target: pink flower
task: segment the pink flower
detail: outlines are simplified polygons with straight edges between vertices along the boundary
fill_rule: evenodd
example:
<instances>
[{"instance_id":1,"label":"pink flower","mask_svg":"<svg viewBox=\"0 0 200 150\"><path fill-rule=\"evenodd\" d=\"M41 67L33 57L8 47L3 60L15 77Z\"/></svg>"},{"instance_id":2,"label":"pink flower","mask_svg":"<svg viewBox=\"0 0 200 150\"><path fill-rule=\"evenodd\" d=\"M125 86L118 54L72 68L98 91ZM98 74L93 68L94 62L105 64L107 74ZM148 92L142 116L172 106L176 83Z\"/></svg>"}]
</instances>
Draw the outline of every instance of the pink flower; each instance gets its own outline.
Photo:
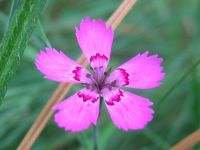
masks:
<instances>
[{"instance_id":1,"label":"pink flower","mask_svg":"<svg viewBox=\"0 0 200 150\"><path fill-rule=\"evenodd\" d=\"M36 64L37 68L45 75L45 78L59 82L71 82L81 84L85 86L84 88L60 103L54 106L54 109L59 111L55 115L55 121L59 127L72 131L79 131L87 129L91 124L96 125L98 118L100 103L100 96L102 96L111 118L114 124L119 128L125 130L134 130L143 129L147 123L151 121L153 117L153 111L151 108L152 102L145 98L121 89L121 87L126 87L140 89L148 89L157 87L160 85L160 81L165 75L162 71L163 68L160 66L163 60L156 55L148 56L148 52L141 54L139 54L118 67L114 71L110 72L106 71L107 66L110 59L111 50L114 34L111 27L106 27L106 24L100 19L96 20L92 20L88 17L82 20L79 28L76 28L76 36L80 47L87 59L93 71L90 72L67 56L64 53L53 48L46 48L46 51L40 51L37 57Z\"/></svg>"}]
</instances>

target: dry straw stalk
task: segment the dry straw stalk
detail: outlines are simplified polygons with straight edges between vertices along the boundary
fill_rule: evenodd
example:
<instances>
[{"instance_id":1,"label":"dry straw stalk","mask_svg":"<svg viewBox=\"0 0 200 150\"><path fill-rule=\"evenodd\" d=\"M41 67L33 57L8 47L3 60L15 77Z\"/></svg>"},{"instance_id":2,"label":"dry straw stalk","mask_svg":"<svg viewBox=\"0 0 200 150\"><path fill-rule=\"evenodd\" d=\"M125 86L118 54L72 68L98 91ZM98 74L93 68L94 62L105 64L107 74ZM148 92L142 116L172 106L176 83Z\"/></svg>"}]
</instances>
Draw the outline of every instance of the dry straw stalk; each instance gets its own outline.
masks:
<instances>
[{"instance_id":1,"label":"dry straw stalk","mask_svg":"<svg viewBox=\"0 0 200 150\"><path fill-rule=\"evenodd\" d=\"M187 150L193 146L194 145L198 143L200 143L200 129L199 129L195 131L180 141L169 150Z\"/></svg>"}]
</instances>

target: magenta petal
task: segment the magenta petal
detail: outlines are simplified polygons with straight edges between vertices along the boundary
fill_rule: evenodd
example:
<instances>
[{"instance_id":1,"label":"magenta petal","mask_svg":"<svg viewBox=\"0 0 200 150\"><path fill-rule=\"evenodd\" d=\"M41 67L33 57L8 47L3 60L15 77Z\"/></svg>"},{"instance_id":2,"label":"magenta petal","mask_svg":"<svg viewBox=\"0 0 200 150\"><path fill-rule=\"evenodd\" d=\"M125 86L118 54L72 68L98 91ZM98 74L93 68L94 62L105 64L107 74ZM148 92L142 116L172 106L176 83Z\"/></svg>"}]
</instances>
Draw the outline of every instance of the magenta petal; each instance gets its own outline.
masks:
<instances>
[{"instance_id":1,"label":"magenta petal","mask_svg":"<svg viewBox=\"0 0 200 150\"><path fill-rule=\"evenodd\" d=\"M81 21L80 26L79 28L76 28L76 36L80 47L82 51L93 68L103 66L105 69L107 65L110 57L110 56L112 45L114 34L114 33L111 28L112 27L106 27L106 24L100 19L96 20L94 19L92 20L88 17Z\"/></svg>"},{"instance_id":2,"label":"magenta petal","mask_svg":"<svg viewBox=\"0 0 200 150\"><path fill-rule=\"evenodd\" d=\"M146 52L142 54L139 54L136 56L132 58L120 66L114 71L112 72L110 76L107 80L109 80L109 82L116 80L116 84L119 86L123 86L132 88L145 89L154 88L160 85L160 81L164 78L165 74L165 73L162 72L163 68L161 65L163 59L158 57L157 55L148 56L148 52Z\"/></svg>"},{"instance_id":3,"label":"magenta petal","mask_svg":"<svg viewBox=\"0 0 200 150\"><path fill-rule=\"evenodd\" d=\"M37 58L35 64L38 70L44 74L46 78L59 82L68 82L81 83L85 83L89 82L86 76L86 75L90 73L84 68L68 57L62 52L60 50L60 52L53 48L46 48L46 51L40 51L40 52L37 56Z\"/></svg>"},{"instance_id":4,"label":"magenta petal","mask_svg":"<svg viewBox=\"0 0 200 150\"><path fill-rule=\"evenodd\" d=\"M107 108L111 118L114 124L119 128L127 131L128 130L139 130L144 128L147 124L147 123L151 121L153 117L153 110L149 107L153 104L149 100L145 98L120 89L114 88L112 90L106 89L103 93Z\"/></svg>"},{"instance_id":5,"label":"magenta petal","mask_svg":"<svg viewBox=\"0 0 200 150\"><path fill-rule=\"evenodd\" d=\"M84 130L88 128L89 128L90 125L96 125L98 117L99 111L99 95L93 91L91 91L87 89L84 89L58 104L54 106L54 109L59 111L55 114L55 121L60 128L64 128L67 131L71 131L76 132Z\"/></svg>"}]
</instances>

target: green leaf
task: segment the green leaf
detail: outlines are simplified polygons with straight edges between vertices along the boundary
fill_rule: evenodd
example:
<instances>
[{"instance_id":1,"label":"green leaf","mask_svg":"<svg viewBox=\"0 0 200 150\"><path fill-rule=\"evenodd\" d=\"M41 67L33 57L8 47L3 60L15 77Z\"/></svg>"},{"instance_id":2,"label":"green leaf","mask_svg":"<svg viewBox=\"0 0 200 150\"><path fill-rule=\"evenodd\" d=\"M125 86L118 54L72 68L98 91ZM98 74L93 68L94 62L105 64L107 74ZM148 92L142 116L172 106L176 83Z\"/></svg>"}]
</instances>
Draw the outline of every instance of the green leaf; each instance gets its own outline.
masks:
<instances>
[{"instance_id":1,"label":"green leaf","mask_svg":"<svg viewBox=\"0 0 200 150\"><path fill-rule=\"evenodd\" d=\"M46 0L24 0L23 2L21 1L20 5L14 5L17 7L15 7L10 11L12 11L11 16L9 22L8 27L1 44L0 47L0 69L1 67L0 74L0 104L1 104L5 94L9 80L15 71L20 62L21 59L26 46L30 38L34 28L38 21L39 16L45 6ZM16 3L15 1L12 3Z\"/></svg>"},{"instance_id":2,"label":"green leaf","mask_svg":"<svg viewBox=\"0 0 200 150\"><path fill-rule=\"evenodd\" d=\"M199 108L200 104L200 100L199 102L200 98L200 92L199 94L200 85L197 74L197 69L196 69L192 71L192 81L191 79L193 98L193 109L195 120L196 127L199 128L200 126L200 110Z\"/></svg>"}]
</instances>

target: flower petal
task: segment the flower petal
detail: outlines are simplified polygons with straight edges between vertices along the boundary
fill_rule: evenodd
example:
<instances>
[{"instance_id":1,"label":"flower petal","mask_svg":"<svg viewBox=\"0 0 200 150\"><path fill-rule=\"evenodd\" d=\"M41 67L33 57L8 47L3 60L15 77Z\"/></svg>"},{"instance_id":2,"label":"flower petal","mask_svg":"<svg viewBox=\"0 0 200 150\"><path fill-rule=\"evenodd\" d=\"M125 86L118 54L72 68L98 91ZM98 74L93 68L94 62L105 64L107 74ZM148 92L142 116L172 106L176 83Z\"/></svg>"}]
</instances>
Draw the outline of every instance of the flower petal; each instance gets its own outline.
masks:
<instances>
[{"instance_id":1,"label":"flower petal","mask_svg":"<svg viewBox=\"0 0 200 150\"><path fill-rule=\"evenodd\" d=\"M158 57L157 55L148 56L148 52L146 52L142 54L139 54L136 56L132 58L120 66L114 71L112 72L107 80L109 80L107 82L115 82L117 86L123 86L132 88L145 89L154 88L160 85L160 80L164 78L165 74L165 73L162 72L163 68L161 65L163 59Z\"/></svg>"},{"instance_id":2,"label":"flower petal","mask_svg":"<svg viewBox=\"0 0 200 150\"><path fill-rule=\"evenodd\" d=\"M111 51L114 34L111 27L106 27L106 24L101 19L95 20L96 19L91 20L89 19L91 18L87 17L81 21L80 26L79 28L76 28L76 36L80 47L82 51L85 55L88 61L94 69L95 68L102 67L106 68L107 65L109 60Z\"/></svg>"},{"instance_id":3,"label":"flower petal","mask_svg":"<svg viewBox=\"0 0 200 150\"><path fill-rule=\"evenodd\" d=\"M145 98L120 89L114 88L112 90L106 89L104 89L103 93L106 105L111 118L114 124L119 128L127 131L128 130L136 130L143 129L146 125L146 124L152 120L153 116L153 110L149 107L153 104L149 100Z\"/></svg>"},{"instance_id":4,"label":"flower petal","mask_svg":"<svg viewBox=\"0 0 200 150\"><path fill-rule=\"evenodd\" d=\"M57 124L60 128L64 128L67 131L71 131L76 132L84 130L88 128L91 124L96 125L98 117L99 111L99 96L96 92L86 89L82 89L82 90L78 92L72 96L58 104L54 106L54 109L59 111L55 114L55 118L54 119Z\"/></svg>"},{"instance_id":5,"label":"flower petal","mask_svg":"<svg viewBox=\"0 0 200 150\"><path fill-rule=\"evenodd\" d=\"M45 76L46 78L59 82L66 82L83 83L87 83L89 82L87 77L90 73L84 68L68 57L62 52L60 50L60 52L53 48L46 48L46 51L40 51L40 52L37 56L37 58L35 64L38 70L42 72Z\"/></svg>"}]
</instances>

